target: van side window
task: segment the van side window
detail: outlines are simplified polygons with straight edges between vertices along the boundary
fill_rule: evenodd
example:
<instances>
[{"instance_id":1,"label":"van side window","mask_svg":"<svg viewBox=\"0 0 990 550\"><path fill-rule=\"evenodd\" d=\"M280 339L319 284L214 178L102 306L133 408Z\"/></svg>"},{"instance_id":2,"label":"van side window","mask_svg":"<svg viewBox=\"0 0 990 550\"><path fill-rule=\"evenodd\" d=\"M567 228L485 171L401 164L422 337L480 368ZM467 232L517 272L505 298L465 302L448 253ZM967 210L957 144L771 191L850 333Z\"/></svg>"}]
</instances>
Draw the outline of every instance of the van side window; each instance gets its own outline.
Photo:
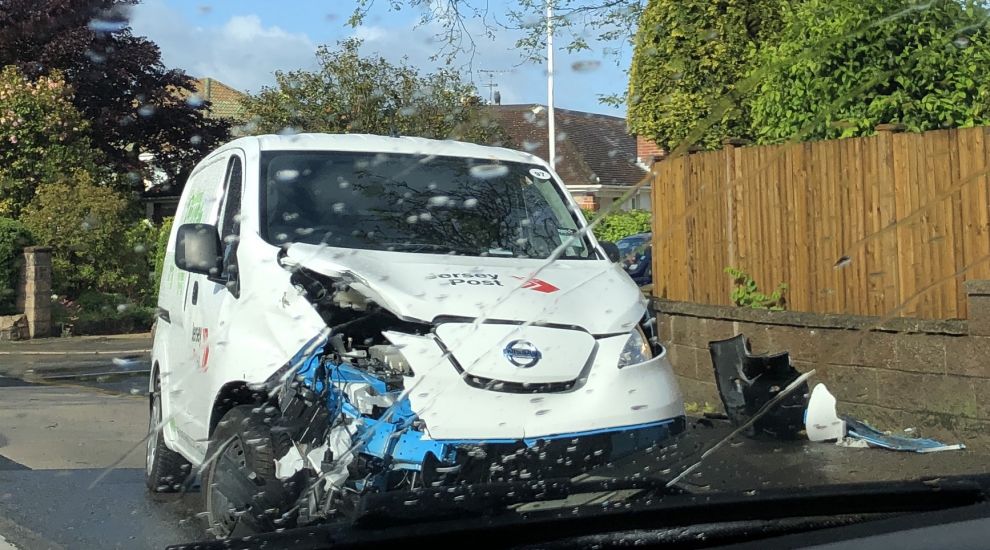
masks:
<instances>
[{"instance_id":1,"label":"van side window","mask_svg":"<svg viewBox=\"0 0 990 550\"><path fill-rule=\"evenodd\" d=\"M235 296L239 296L239 279L237 275L236 252L239 238L241 202L243 183L243 171L241 159L235 155L230 159L224 184L225 192L225 197L220 226L220 235L223 246L223 270L220 278L227 280L227 287Z\"/></svg>"}]
</instances>

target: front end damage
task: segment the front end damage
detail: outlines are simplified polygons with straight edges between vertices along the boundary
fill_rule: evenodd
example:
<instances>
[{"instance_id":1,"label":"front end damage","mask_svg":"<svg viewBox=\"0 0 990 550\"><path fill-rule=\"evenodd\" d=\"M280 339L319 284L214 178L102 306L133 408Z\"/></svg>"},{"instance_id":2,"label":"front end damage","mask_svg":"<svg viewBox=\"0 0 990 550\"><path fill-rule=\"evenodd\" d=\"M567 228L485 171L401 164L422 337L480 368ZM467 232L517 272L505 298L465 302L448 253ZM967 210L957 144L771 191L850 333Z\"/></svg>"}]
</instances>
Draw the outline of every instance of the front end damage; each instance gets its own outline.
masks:
<instances>
[{"instance_id":1,"label":"front end damage","mask_svg":"<svg viewBox=\"0 0 990 550\"><path fill-rule=\"evenodd\" d=\"M538 326L511 322L485 323L438 315L430 323L399 316L378 303L388 300L361 292L353 277L326 275L295 265L291 282L313 305L328 327L267 381L268 402L257 409L277 441L275 476L288 491L276 491L273 499L260 496L239 508L249 516L277 516L276 526L345 518L356 509L363 494L449 485L572 477L659 442L684 429L684 411L677 385L650 316L644 316L639 329L650 340L651 359L619 368L617 362L629 340L628 333L595 336L574 326ZM532 352L514 342L534 343ZM544 362L531 369L534 357Z\"/></svg>"}]
</instances>

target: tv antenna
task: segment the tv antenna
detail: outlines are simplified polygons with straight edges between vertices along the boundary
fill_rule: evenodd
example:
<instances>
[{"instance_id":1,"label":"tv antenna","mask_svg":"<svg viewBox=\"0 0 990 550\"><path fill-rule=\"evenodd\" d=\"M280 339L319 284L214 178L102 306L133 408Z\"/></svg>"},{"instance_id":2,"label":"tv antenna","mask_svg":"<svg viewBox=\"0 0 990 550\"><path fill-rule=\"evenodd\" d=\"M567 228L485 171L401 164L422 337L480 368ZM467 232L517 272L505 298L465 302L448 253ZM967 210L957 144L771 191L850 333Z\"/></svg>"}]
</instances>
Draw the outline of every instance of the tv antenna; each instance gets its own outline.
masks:
<instances>
[{"instance_id":1,"label":"tv antenna","mask_svg":"<svg viewBox=\"0 0 990 550\"><path fill-rule=\"evenodd\" d=\"M488 88L489 92L489 104L500 104L500 93L497 91L498 85L495 81L495 75L499 74L510 73L510 70L499 70L481 69L477 72L488 75L488 83L481 86L481 87Z\"/></svg>"}]
</instances>

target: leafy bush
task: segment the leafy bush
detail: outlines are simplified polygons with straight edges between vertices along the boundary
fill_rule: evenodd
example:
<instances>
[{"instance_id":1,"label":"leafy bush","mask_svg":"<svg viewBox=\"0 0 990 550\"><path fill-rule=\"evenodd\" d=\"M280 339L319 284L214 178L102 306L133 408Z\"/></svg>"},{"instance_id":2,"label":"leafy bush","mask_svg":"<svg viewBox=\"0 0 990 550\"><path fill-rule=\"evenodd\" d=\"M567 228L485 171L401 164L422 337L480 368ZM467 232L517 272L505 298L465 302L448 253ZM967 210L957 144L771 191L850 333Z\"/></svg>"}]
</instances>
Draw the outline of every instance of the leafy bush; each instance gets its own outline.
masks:
<instances>
[{"instance_id":1,"label":"leafy bush","mask_svg":"<svg viewBox=\"0 0 990 550\"><path fill-rule=\"evenodd\" d=\"M38 186L43 183L56 181L77 170L96 173L99 153L93 149L87 136L88 123L72 104L72 95L61 75L57 73L31 81L15 67L9 66L0 71L0 215L16 217L31 200Z\"/></svg>"},{"instance_id":2,"label":"leafy bush","mask_svg":"<svg viewBox=\"0 0 990 550\"><path fill-rule=\"evenodd\" d=\"M800 134L802 139L831 139L871 134L878 123L902 123L914 132L950 127L966 127L990 123L990 83L982 76L981 68L990 63L990 30L986 27L988 12L984 3L953 0L935 0L924 5L904 0L806 0L782 12L784 27L775 45L764 47L754 62L768 69L748 102L752 114L753 132L761 143L783 142Z\"/></svg>"},{"instance_id":3,"label":"leafy bush","mask_svg":"<svg viewBox=\"0 0 990 550\"><path fill-rule=\"evenodd\" d=\"M772 43L781 25L781 15L787 2L780 0L652 0L647 2L639 22L634 53L630 69L627 104L629 122L632 133L653 139L662 147L672 151L683 143L718 149L723 139L748 137L749 127L747 112L738 105L740 97L746 98L748 91L737 86L752 71L752 56L764 43ZM717 99L727 97L723 104Z\"/></svg>"},{"instance_id":4,"label":"leafy bush","mask_svg":"<svg viewBox=\"0 0 990 550\"><path fill-rule=\"evenodd\" d=\"M121 294L83 291L77 300L62 298L53 304L53 320L55 324L63 326L63 332L71 326L71 335L82 335L115 334L149 331L154 319L155 311L153 307L132 302Z\"/></svg>"},{"instance_id":5,"label":"leafy bush","mask_svg":"<svg viewBox=\"0 0 990 550\"><path fill-rule=\"evenodd\" d=\"M735 285L730 297L736 306L758 309L768 309L777 311L786 309L786 299L784 295L788 287L785 283L780 283L772 293L768 295L760 292L757 284L747 272L733 267L726 267L725 272L731 276Z\"/></svg>"},{"instance_id":6,"label":"leafy bush","mask_svg":"<svg viewBox=\"0 0 990 550\"><path fill-rule=\"evenodd\" d=\"M154 269L154 292L156 296L160 287L162 274L165 262L165 257L167 245L173 222L173 217L168 217L163 220L162 226L158 230L158 235L155 252Z\"/></svg>"},{"instance_id":7,"label":"leafy bush","mask_svg":"<svg viewBox=\"0 0 990 550\"><path fill-rule=\"evenodd\" d=\"M95 183L89 173L79 171L74 174L74 181L64 180L39 186L35 198L24 211L21 219L40 244L53 247L53 288L57 294L78 297L83 290L121 293L133 300L140 301L149 287L150 262L135 257L134 250L135 243L143 238L130 224L136 217L128 198L113 189Z\"/></svg>"},{"instance_id":8,"label":"leafy bush","mask_svg":"<svg viewBox=\"0 0 990 550\"><path fill-rule=\"evenodd\" d=\"M637 234L651 231L651 213L641 210L618 211L607 215L593 229L594 235L600 240L604 241L615 242L622 238ZM589 222L597 217L597 213L585 210L584 215Z\"/></svg>"},{"instance_id":9,"label":"leafy bush","mask_svg":"<svg viewBox=\"0 0 990 550\"><path fill-rule=\"evenodd\" d=\"M14 313L18 280L23 257L21 252L24 247L32 244L32 236L26 227L18 221L8 218L0 217L0 314Z\"/></svg>"}]
</instances>

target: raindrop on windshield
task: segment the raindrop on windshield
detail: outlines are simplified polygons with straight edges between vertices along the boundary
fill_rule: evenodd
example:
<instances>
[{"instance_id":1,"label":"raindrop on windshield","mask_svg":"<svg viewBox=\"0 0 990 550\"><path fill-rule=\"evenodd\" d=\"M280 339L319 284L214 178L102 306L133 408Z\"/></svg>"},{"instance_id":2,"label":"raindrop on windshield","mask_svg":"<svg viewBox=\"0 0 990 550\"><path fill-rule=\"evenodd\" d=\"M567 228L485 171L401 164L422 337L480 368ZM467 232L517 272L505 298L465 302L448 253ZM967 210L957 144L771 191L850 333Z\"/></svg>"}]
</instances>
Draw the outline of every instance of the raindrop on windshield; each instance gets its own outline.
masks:
<instances>
[{"instance_id":1,"label":"raindrop on windshield","mask_svg":"<svg viewBox=\"0 0 990 550\"><path fill-rule=\"evenodd\" d=\"M571 67L573 71L578 72L588 72L593 71L597 69L601 66L601 62L597 60L585 60L572 63Z\"/></svg>"}]
</instances>

